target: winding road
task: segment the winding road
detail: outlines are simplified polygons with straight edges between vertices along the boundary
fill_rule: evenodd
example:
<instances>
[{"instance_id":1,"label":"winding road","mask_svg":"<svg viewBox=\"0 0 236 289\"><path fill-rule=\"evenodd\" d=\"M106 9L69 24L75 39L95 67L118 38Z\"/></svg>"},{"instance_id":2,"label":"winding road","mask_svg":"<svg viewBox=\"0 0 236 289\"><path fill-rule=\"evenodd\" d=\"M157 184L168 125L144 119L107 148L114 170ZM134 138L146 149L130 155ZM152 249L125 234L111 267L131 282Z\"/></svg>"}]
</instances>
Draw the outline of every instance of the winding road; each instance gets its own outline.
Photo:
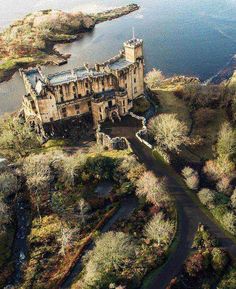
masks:
<instances>
[{"instance_id":1,"label":"winding road","mask_svg":"<svg viewBox=\"0 0 236 289\"><path fill-rule=\"evenodd\" d=\"M179 230L179 238L177 247L160 270L150 278L149 282L145 285L145 289L165 289L171 280L173 278L179 273L184 262L191 250L191 246L199 223L206 225L211 233L220 241L221 246L227 250L234 260L236 257L236 246L235 242L225 235L225 234L218 225L211 220L192 199L181 185L177 182L175 173L170 170L168 166L154 158L152 151L138 140L135 136L135 134L141 125L127 117L125 120L120 123L116 123L111 125L107 124L103 128L111 137L120 136L126 137L129 141L134 152L142 163L150 170L154 172L156 176L166 177L170 192L174 198L178 209Z\"/></svg>"}]
</instances>

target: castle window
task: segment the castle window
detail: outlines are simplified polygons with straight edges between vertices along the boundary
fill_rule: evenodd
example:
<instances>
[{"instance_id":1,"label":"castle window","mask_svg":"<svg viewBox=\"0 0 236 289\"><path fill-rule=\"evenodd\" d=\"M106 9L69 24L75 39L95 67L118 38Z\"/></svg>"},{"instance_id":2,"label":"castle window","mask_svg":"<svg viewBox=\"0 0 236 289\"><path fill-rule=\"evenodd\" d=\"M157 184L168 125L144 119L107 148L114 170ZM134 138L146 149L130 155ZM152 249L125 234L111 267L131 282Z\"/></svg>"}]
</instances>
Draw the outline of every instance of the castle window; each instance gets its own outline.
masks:
<instances>
[{"instance_id":1,"label":"castle window","mask_svg":"<svg viewBox=\"0 0 236 289\"><path fill-rule=\"evenodd\" d=\"M104 87L104 80L102 80L102 84Z\"/></svg>"},{"instance_id":2,"label":"castle window","mask_svg":"<svg viewBox=\"0 0 236 289\"><path fill-rule=\"evenodd\" d=\"M61 96L61 102L64 102L64 98L65 97Z\"/></svg>"},{"instance_id":3,"label":"castle window","mask_svg":"<svg viewBox=\"0 0 236 289\"><path fill-rule=\"evenodd\" d=\"M75 106L76 113L79 114L80 114L80 106L81 105L77 104Z\"/></svg>"},{"instance_id":4,"label":"castle window","mask_svg":"<svg viewBox=\"0 0 236 289\"><path fill-rule=\"evenodd\" d=\"M126 113L126 109L124 107L124 113Z\"/></svg>"},{"instance_id":5,"label":"castle window","mask_svg":"<svg viewBox=\"0 0 236 289\"><path fill-rule=\"evenodd\" d=\"M128 87L127 82L125 85L126 90Z\"/></svg>"},{"instance_id":6,"label":"castle window","mask_svg":"<svg viewBox=\"0 0 236 289\"><path fill-rule=\"evenodd\" d=\"M87 89L88 87L88 83L86 81L85 86Z\"/></svg>"},{"instance_id":7,"label":"castle window","mask_svg":"<svg viewBox=\"0 0 236 289\"><path fill-rule=\"evenodd\" d=\"M50 119L50 122L54 122L52 121L54 120L52 116Z\"/></svg>"},{"instance_id":8,"label":"castle window","mask_svg":"<svg viewBox=\"0 0 236 289\"><path fill-rule=\"evenodd\" d=\"M136 83L136 78L134 78L134 83Z\"/></svg>"},{"instance_id":9,"label":"castle window","mask_svg":"<svg viewBox=\"0 0 236 289\"><path fill-rule=\"evenodd\" d=\"M67 112L66 108L62 108L61 113L62 111L62 115L64 118L67 117Z\"/></svg>"},{"instance_id":10,"label":"castle window","mask_svg":"<svg viewBox=\"0 0 236 289\"><path fill-rule=\"evenodd\" d=\"M78 98L81 98L82 95L80 94L78 94Z\"/></svg>"},{"instance_id":11,"label":"castle window","mask_svg":"<svg viewBox=\"0 0 236 289\"><path fill-rule=\"evenodd\" d=\"M134 93L137 93L137 89L138 88L134 87Z\"/></svg>"},{"instance_id":12,"label":"castle window","mask_svg":"<svg viewBox=\"0 0 236 289\"><path fill-rule=\"evenodd\" d=\"M34 101L31 101L31 105L32 109L35 109L36 108L35 103Z\"/></svg>"},{"instance_id":13,"label":"castle window","mask_svg":"<svg viewBox=\"0 0 236 289\"><path fill-rule=\"evenodd\" d=\"M104 92L105 90L103 87L102 91Z\"/></svg>"},{"instance_id":14,"label":"castle window","mask_svg":"<svg viewBox=\"0 0 236 289\"><path fill-rule=\"evenodd\" d=\"M102 112L102 108L100 107L99 106L99 111Z\"/></svg>"},{"instance_id":15,"label":"castle window","mask_svg":"<svg viewBox=\"0 0 236 289\"><path fill-rule=\"evenodd\" d=\"M134 69L134 74L136 74L136 69Z\"/></svg>"},{"instance_id":16,"label":"castle window","mask_svg":"<svg viewBox=\"0 0 236 289\"><path fill-rule=\"evenodd\" d=\"M102 115L100 113L100 119L102 122L103 118Z\"/></svg>"}]
</instances>

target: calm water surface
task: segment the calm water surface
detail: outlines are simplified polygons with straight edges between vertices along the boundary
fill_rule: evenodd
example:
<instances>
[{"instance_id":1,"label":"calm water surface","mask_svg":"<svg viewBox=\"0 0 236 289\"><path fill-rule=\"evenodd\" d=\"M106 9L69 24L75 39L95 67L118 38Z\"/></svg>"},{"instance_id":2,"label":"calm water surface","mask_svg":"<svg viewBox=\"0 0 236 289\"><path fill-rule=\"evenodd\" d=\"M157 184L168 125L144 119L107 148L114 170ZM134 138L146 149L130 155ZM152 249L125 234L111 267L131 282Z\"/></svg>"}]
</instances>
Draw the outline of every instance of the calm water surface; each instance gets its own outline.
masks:
<instances>
[{"instance_id":1,"label":"calm water surface","mask_svg":"<svg viewBox=\"0 0 236 289\"><path fill-rule=\"evenodd\" d=\"M85 34L82 40L74 43L63 45L57 45L57 49L64 53L68 53L72 55L67 65L63 67L48 67L44 69L49 73L78 66L84 63L93 63L105 60L118 52L124 40L129 39L134 26L137 36L143 38L145 43L146 70L157 67L167 74L178 74L195 75L204 80L215 74L236 52L236 16L234 12L236 8L236 0L200 0L137 0L136 3L140 4L142 8L138 11L125 17L98 25L92 33ZM128 0L105 0L101 1L89 0L0 0L0 30L7 26L13 21L32 11L51 8L69 11L80 10L86 12L94 12L111 8L133 2ZM19 75L15 74L13 79L0 85L0 114L14 110L20 106L21 98L24 93L24 88Z\"/></svg>"}]
</instances>

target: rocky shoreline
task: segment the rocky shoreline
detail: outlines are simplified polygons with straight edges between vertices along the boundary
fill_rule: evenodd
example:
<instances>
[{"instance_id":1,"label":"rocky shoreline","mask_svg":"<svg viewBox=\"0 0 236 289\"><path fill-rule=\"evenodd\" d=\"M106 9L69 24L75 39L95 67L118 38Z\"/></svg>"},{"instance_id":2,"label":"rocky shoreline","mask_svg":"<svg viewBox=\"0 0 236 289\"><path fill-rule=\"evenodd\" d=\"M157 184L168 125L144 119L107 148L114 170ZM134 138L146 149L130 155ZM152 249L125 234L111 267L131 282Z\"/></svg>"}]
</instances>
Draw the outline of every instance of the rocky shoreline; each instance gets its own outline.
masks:
<instances>
[{"instance_id":1,"label":"rocky shoreline","mask_svg":"<svg viewBox=\"0 0 236 289\"><path fill-rule=\"evenodd\" d=\"M208 83L215 84L219 84L224 81L226 81L230 79L234 73L234 72L236 69L236 53L225 66L215 75L207 81L205 82Z\"/></svg>"},{"instance_id":2,"label":"rocky shoreline","mask_svg":"<svg viewBox=\"0 0 236 289\"><path fill-rule=\"evenodd\" d=\"M61 55L54 47L56 44L73 42L81 38L84 33L92 31L97 24L115 19L131 13L141 8L136 4L131 4L129 5L109 10L95 14L69 13L58 11L48 10L36 12L27 16L23 19L17 21L4 31L5 32L0 33L0 47L7 47L6 46L6 39L13 32L17 31L19 29L27 27L25 30L25 35L20 35L18 39L25 37L31 38L34 42L39 41L43 42L44 47L41 49L37 48L32 51L34 52L29 52L17 57L12 55L0 48L0 58L2 58L0 64L0 83L9 80L16 71L20 68L25 68L37 65L60 65L66 62L70 55ZM37 30L39 25L41 25L44 20L46 21L45 27L50 25L52 26L50 36L40 35L41 39L36 39L39 34ZM60 20L64 17L67 21L71 19L71 23L67 25L59 23L60 28L56 28L55 33L53 24L55 23L56 15ZM28 37L27 30L32 27L31 31L37 31ZM47 27L44 32L50 33L49 28ZM14 46L14 40L10 44ZM22 47L27 50L28 47ZM42 28L40 27L40 33L41 33Z\"/></svg>"}]
</instances>

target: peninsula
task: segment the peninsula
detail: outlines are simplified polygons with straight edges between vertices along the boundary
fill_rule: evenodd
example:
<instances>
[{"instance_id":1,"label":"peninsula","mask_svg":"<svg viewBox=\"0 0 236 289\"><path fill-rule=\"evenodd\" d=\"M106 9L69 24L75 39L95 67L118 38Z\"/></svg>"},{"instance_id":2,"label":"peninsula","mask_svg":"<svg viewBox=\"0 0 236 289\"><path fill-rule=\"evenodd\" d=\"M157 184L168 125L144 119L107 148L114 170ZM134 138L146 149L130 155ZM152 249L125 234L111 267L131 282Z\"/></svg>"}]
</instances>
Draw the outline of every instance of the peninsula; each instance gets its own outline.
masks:
<instances>
[{"instance_id":1,"label":"peninsula","mask_svg":"<svg viewBox=\"0 0 236 289\"><path fill-rule=\"evenodd\" d=\"M117 18L135 11L139 9L138 4L131 4L122 7L95 14L84 14L81 12L73 12L69 13L58 10L44 10L29 14L22 19L15 22L0 34L0 82L1 82L12 76L12 75L17 69L38 64L44 65L49 64L59 64L65 62L67 57L54 50L54 45L58 43L75 41L79 39L82 33L90 31L99 23Z\"/></svg>"}]
</instances>

